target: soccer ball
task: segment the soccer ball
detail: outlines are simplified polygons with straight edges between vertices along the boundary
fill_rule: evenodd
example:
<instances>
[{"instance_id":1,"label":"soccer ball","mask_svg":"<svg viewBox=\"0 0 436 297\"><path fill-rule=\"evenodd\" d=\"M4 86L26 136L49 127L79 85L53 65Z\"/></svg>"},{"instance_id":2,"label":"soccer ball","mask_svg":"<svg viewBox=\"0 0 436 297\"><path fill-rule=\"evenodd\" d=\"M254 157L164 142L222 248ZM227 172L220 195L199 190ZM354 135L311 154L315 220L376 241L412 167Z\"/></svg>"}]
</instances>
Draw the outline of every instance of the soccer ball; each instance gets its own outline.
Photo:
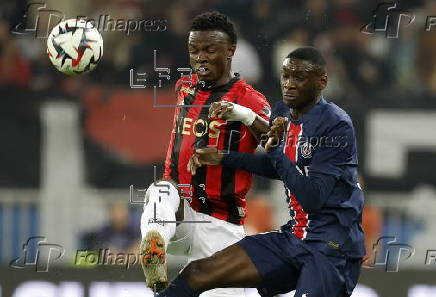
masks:
<instances>
[{"instance_id":1,"label":"soccer ball","mask_svg":"<svg viewBox=\"0 0 436 297\"><path fill-rule=\"evenodd\" d=\"M47 53L50 60L55 67L60 71L69 75L74 75L84 73L93 70L97 65L101 59L103 54L103 40L100 34L93 24L82 19L70 19L60 23L54 27L47 39Z\"/></svg>"}]
</instances>

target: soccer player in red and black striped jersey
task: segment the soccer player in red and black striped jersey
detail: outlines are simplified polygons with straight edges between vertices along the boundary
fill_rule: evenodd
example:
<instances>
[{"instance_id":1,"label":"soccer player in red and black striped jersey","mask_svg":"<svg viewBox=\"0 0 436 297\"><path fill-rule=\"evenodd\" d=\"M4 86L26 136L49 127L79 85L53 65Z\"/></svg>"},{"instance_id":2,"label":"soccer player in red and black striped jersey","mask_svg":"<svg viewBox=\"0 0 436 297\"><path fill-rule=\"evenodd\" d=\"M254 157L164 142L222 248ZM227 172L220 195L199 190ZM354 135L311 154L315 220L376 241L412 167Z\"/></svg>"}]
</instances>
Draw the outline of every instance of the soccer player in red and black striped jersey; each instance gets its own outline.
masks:
<instances>
[{"instance_id":1,"label":"soccer player in red and black striped jersey","mask_svg":"<svg viewBox=\"0 0 436 297\"><path fill-rule=\"evenodd\" d=\"M141 248L146 259L143 266L148 286L157 285L158 289L164 287L167 280L164 272L149 263L163 263L162 251L168 246L168 253L187 255L189 261L206 257L236 242L245 236L243 225L245 217L246 195L252 183L252 175L244 171L220 166L204 166L197 168L195 176L188 171L189 161L196 149L204 147L216 147L219 151L228 150L249 153L254 153L257 146L259 135L268 131L270 107L265 97L237 75L231 73L231 61L236 49L237 39L233 24L223 15L217 12L207 12L194 18L188 38L188 47L191 66L195 73L189 77L181 78L176 84L177 107L174 115L173 128L166 158L163 180L156 185L150 185L141 223L141 228L143 239ZM176 224L152 224L149 219L157 214L158 219L169 217L174 218L174 213L180 205L176 186L191 197L184 207L184 220L204 223L180 223L176 229ZM229 296L244 297L244 289L225 288L205 292L202 296ZM169 199L160 199L155 211L150 205L159 195L156 186L166 186L171 188ZM228 103L222 105L222 114L216 108L214 113L209 114L209 107L215 103L224 101ZM185 237L184 244L170 242L174 235L178 238Z\"/></svg>"}]
</instances>

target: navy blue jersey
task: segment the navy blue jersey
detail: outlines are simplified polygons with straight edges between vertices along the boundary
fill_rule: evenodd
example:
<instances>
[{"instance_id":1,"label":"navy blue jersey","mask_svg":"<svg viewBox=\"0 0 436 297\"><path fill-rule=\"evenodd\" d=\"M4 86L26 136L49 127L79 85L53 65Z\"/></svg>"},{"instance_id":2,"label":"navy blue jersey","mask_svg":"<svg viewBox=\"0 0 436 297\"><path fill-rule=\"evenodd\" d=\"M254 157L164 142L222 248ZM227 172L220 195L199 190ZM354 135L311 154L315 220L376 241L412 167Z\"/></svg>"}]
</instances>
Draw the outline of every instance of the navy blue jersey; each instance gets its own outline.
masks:
<instances>
[{"instance_id":1,"label":"navy blue jersey","mask_svg":"<svg viewBox=\"0 0 436 297\"><path fill-rule=\"evenodd\" d=\"M327 198L324 205L316 212L307 212L302 207L291 186L285 184L287 198L291 212L292 219L283 228L290 229L298 238L310 240L320 240L328 242L333 247L337 247L353 256L359 257L364 255L363 234L361 226L361 218L364 201L362 191L357 184L357 167L358 163L355 134L350 117L343 110L333 103L327 101L322 98L320 102L298 120L290 120L283 144L278 148L289 160L294 162L303 175L308 176L317 173L334 176L338 181ZM290 109L281 101L273 110L272 121L278 116L284 116L291 119Z\"/></svg>"},{"instance_id":2,"label":"navy blue jersey","mask_svg":"<svg viewBox=\"0 0 436 297\"><path fill-rule=\"evenodd\" d=\"M251 155L233 152L224 157L223 164L227 166L232 166L247 170L254 173L273 178L281 179L284 183L287 200L290 210L291 220L280 228L290 231L298 238L305 240L325 242L332 250L336 250L350 257L357 258L363 257L365 253L363 232L361 226L361 220L363 205L363 193L357 183L357 154L354 130L350 117L338 106L321 98L320 102L298 120L292 120L289 107L282 102L275 105L272 110L271 123L278 116L286 117L290 120L288 124L287 131L279 146L274 152L258 155Z\"/></svg>"}]
</instances>

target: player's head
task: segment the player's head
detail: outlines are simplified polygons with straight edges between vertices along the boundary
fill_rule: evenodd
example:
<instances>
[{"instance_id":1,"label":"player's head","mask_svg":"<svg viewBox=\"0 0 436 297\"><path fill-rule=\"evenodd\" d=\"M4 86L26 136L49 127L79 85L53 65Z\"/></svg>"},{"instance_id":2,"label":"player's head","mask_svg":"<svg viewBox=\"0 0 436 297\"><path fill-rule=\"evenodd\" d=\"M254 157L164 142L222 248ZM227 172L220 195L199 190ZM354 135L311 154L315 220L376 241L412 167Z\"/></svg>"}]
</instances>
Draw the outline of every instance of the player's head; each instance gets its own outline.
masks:
<instances>
[{"instance_id":1,"label":"player's head","mask_svg":"<svg viewBox=\"0 0 436 297\"><path fill-rule=\"evenodd\" d=\"M291 52L283 61L281 75L281 84L283 100L290 108L301 109L316 101L319 97L321 92L327 85L327 77L325 69L326 63L321 53L315 47L301 47Z\"/></svg>"},{"instance_id":2,"label":"player's head","mask_svg":"<svg viewBox=\"0 0 436 297\"><path fill-rule=\"evenodd\" d=\"M188 42L188 48L191 66L198 75L200 80L214 84L225 83L230 74L231 68L231 60L235 52L237 39L234 26L227 16L215 11L211 11L196 16L191 24Z\"/></svg>"}]
</instances>

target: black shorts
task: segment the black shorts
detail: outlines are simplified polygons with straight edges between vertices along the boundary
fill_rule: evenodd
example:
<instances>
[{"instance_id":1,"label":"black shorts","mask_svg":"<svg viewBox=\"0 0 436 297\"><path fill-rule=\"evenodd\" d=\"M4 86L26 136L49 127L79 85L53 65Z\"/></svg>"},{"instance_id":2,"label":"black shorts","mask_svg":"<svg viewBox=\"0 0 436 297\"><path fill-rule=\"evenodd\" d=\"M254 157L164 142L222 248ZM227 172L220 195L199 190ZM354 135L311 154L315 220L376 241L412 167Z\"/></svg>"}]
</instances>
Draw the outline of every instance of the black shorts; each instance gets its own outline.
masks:
<instances>
[{"instance_id":1,"label":"black shorts","mask_svg":"<svg viewBox=\"0 0 436 297\"><path fill-rule=\"evenodd\" d=\"M261 296L268 297L296 290L295 297L349 297L357 283L360 272L360 259L350 259L340 255L327 255L319 250L320 244L326 245L325 243L305 241L296 238L291 232L283 231L275 231L246 237L238 243L247 253L259 272L263 282L262 286L258 290Z\"/></svg>"}]
</instances>

